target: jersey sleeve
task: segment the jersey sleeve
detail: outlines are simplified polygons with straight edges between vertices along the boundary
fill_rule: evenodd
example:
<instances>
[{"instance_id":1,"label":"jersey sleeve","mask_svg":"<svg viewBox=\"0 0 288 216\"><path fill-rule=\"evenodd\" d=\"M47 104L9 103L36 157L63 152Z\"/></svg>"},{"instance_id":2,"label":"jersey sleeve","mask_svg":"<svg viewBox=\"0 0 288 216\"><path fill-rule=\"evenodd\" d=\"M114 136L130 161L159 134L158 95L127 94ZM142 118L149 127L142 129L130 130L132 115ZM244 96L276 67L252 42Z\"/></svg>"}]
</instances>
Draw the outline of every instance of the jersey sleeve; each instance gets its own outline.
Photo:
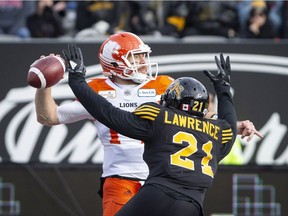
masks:
<instances>
[{"instance_id":1,"label":"jersey sleeve","mask_svg":"<svg viewBox=\"0 0 288 216\"><path fill-rule=\"evenodd\" d=\"M229 153L232 148L237 135L237 119L236 112L234 108L233 103L232 96L230 92L230 86L226 86L219 84L214 86L216 94L217 94L218 102L218 118L222 120L222 145L220 159L222 159Z\"/></svg>"},{"instance_id":2,"label":"jersey sleeve","mask_svg":"<svg viewBox=\"0 0 288 216\"><path fill-rule=\"evenodd\" d=\"M62 124L66 124L76 122L82 120L88 119L89 120L94 120L94 119L81 104L80 102L76 100L76 101L69 103L64 104L57 107L57 115L60 123Z\"/></svg>"},{"instance_id":3,"label":"jersey sleeve","mask_svg":"<svg viewBox=\"0 0 288 216\"><path fill-rule=\"evenodd\" d=\"M223 120L222 119L222 123L221 142L222 146L220 152L220 160L221 160L226 156L228 155L232 148L235 140L236 135L233 132L233 130L231 126L227 121Z\"/></svg>"},{"instance_id":4,"label":"jersey sleeve","mask_svg":"<svg viewBox=\"0 0 288 216\"><path fill-rule=\"evenodd\" d=\"M95 120L76 98L74 102L68 103L63 104L57 107L57 115L60 123L63 124L67 124L72 123L83 120ZM101 89L105 90L109 89L109 87L105 82L106 78L95 78L88 81L87 82L90 87L96 92L98 92L100 88Z\"/></svg>"},{"instance_id":5,"label":"jersey sleeve","mask_svg":"<svg viewBox=\"0 0 288 216\"><path fill-rule=\"evenodd\" d=\"M150 102L151 103L145 103L139 106L133 113L139 117L140 118L152 121L154 121L159 114L161 110L160 109L159 104L154 103Z\"/></svg>"}]
</instances>

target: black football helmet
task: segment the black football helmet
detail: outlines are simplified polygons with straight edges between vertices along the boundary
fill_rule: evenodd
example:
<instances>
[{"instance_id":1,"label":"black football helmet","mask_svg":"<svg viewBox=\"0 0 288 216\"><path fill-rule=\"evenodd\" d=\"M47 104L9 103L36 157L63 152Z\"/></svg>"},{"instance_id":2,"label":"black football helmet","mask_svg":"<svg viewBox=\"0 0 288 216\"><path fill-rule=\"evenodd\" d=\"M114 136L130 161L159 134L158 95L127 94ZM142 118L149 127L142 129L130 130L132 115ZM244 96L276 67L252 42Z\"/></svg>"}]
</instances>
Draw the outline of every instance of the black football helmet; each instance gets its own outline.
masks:
<instances>
[{"instance_id":1,"label":"black football helmet","mask_svg":"<svg viewBox=\"0 0 288 216\"><path fill-rule=\"evenodd\" d=\"M161 97L160 104L166 107L170 107L184 111L190 114L190 115L202 117L208 112L209 100L209 95L204 85L196 79L188 77L181 77L172 82L166 91Z\"/></svg>"}]
</instances>

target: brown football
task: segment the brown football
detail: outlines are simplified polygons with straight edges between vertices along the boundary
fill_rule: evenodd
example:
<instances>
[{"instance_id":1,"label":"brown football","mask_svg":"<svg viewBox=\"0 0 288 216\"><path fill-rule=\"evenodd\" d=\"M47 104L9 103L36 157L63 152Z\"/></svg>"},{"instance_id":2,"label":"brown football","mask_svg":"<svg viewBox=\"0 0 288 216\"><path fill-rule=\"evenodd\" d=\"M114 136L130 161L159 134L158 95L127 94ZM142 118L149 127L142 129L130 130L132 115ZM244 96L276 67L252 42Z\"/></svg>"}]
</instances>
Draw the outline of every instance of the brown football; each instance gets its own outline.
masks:
<instances>
[{"instance_id":1,"label":"brown football","mask_svg":"<svg viewBox=\"0 0 288 216\"><path fill-rule=\"evenodd\" d=\"M64 77L65 67L65 61L60 57L51 55L43 58L41 58L37 60L30 66L27 77L27 81L29 85L35 88L45 88L50 87L56 84Z\"/></svg>"}]
</instances>

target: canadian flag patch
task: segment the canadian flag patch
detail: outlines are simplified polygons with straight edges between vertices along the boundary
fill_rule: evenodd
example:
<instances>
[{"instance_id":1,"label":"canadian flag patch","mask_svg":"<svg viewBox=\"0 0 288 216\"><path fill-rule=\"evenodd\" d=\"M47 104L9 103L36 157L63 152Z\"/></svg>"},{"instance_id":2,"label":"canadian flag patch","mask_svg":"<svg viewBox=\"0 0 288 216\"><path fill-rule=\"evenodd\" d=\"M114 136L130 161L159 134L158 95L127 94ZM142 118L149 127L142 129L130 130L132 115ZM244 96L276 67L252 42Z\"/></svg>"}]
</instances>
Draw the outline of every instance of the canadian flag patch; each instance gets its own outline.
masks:
<instances>
[{"instance_id":1,"label":"canadian flag patch","mask_svg":"<svg viewBox=\"0 0 288 216\"><path fill-rule=\"evenodd\" d=\"M181 110L185 111L189 111L190 109L190 105L186 104L182 104L181 106Z\"/></svg>"}]
</instances>

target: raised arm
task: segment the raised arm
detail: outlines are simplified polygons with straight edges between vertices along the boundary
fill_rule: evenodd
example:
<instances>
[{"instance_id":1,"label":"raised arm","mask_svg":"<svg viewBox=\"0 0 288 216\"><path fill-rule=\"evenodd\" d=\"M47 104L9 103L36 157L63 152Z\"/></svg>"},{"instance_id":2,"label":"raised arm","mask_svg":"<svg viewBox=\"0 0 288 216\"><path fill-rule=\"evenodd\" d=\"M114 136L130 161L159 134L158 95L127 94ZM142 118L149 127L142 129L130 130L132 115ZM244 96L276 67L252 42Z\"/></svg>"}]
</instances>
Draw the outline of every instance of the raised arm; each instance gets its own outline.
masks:
<instances>
[{"instance_id":1,"label":"raised arm","mask_svg":"<svg viewBox=\"0 0 288 216\"><path fill-rule=\"evenodd\" d=\"M43 89L38 89L36 90L35 99L35 104L37 119L38 122L44 125L50 126L59 124L59 121L57 115L57 105L53 98L51 94L51 88L47 88Z\"/></svg>"},{"instance_id":2,"label":"raised arm","mask_svg":"<svg viewBox=\"0 0 288 216\"><path fill-rule=\"evenodd\" d=\"M226 62L222 53L220 55L220 61L216 55L215 57L215 61L218 68L218 73L214 74L209 71L205 70L204 74L209 78L213 85L218 99L218 117L227 121L231 126L234 135L234 139L236 138L237 132L237 119L235 110L233 104L232 96L230 90L230 79L231 71L229 55L226 60Z\"/></svg>"},{"instance_id":3,"label":"raised arm","mask_svg":"<svg viewBox=\"0 0 288 216\"><path fill-rule=\"evenodd\" d=\"M67 64L67 68L69 75L68 83L74 94L79 101L92 116L100 122L112 129L126 136L137 139L141 140L145 140L149 135L149 129L150 125L148 121L141 119L131 112L125 111L115 107L110 103L103 97L98 94L90 88L85 80L85 68L83 60L83 56L80 48L73 44L72 45L68 44L68 50L64 50L63 53Z\"/></svg>"}]
</instances>

